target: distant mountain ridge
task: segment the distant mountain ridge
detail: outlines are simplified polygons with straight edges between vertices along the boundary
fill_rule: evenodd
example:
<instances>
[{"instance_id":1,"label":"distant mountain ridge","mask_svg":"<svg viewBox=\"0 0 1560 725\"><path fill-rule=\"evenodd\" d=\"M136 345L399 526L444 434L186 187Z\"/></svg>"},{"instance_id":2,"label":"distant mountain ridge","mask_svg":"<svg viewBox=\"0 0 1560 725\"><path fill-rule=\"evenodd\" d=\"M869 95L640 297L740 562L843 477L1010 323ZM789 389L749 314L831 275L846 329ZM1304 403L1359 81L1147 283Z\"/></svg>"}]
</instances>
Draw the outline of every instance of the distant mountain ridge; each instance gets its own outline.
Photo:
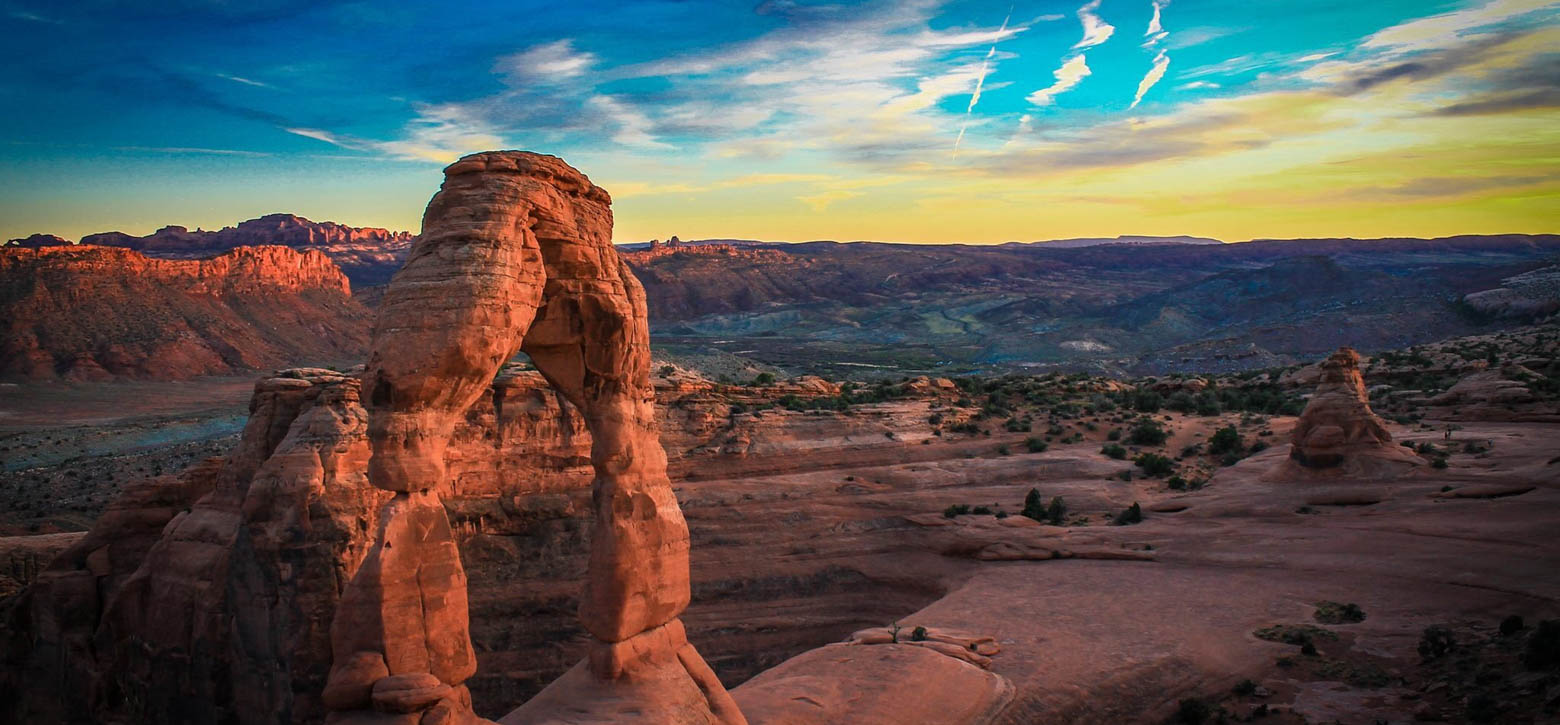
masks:
<instances>
[{"instance_id":1,"label":"distant mountain ridge","mask_svg":"<svg viewBox=\"0 0 1560 725\"><path fill-rule=\"evenodd\" d=\"M85 381L119 377L163 379L234 373L307 361L350 360L364 354L370 321L369 311L351 297L349 281L323 252L275 246L240 247L203 260L152 259L134 250L98 245L74 245L30 249L0 248L0 378Z\"/></svg>"},{"instance_id":2,"label":"distant mountain ridge","mask_svg":"<svg viewBox=\"0 0 1560 725\"><path fill-rule=\"evenodd\" d=\"M879 370L947 370L1040 365L1135 373L1182 369L1242 368L1307 359L1345 343L1365 349L1388 349L1510 325L1560 309L1560 291L1551 268L1560 262L1560 236L1512 234L1421 239L1301 239L1225 243L1209 238L1134 236L983 245L821 241L794 243L715 239L617 245L646 290L656 344L749 356L772 365L827 374ZM372 306L416 239L411 233L352 227L278 213L212 232L171 226L142 237L107 232L83 238L85 243L139 249L150 258L190 259L271 242L333 259L352 283L355 304ZM35 234L24 246L48 249L63 243L60 238Z\"/></svg>"},{"instance_id":3,"label":"distant mountain ridge","mask_svg":"<svg viewBox=\"0 0 1560 725\"><path fill-rule=\"evenodd\" d=\"M170 225L142 237L115 231L90 234L81 238L77 244L127 248L141 252L149 257L182 259L206 257L238 248L270 245L317 250L331 258L356 285L373 285L386 283L408 253L417 236L410 232L371 227L354 227L329 221L317 222L292 214L278 213L244 221L234 226L211 231ZM6 246L31 248L68 245L69 241L53 235L36 234L26 238L10 240Z\"/></svg>"}]
</instances>

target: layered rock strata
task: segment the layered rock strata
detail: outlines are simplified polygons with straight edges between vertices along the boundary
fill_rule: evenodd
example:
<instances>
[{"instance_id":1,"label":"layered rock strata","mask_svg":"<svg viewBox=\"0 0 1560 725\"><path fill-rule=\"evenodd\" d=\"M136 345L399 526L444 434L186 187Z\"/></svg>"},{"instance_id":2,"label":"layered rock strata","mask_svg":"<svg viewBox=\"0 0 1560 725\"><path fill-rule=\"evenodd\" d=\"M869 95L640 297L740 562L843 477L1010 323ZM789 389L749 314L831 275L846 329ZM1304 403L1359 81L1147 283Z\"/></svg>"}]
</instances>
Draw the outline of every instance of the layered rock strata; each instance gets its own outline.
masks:
<instances>
[{"instance_id":1,"label":"layered rock strata","mask_svg":"<svg viewBox=\"0 0 1560 725\"><path fill-rule=\"evenodd\" d=\"M369 480L395 496L380 514L380 537L346 592L332 627L334 666L326 692L339 721L375 719L375 711L421 712L422 721L474 718L461 684L475 672L466 607L465 577L436 490L446 482L446 450L456 424L488 387L505 361L524 350L553 387L581 411L592 438L591 461L595 472L590 559L578 616L596 642L585 662L544 692L522 720L582 722L581 711L596 711L604 722L633 714L657 722L744 722L734 703L686 638L677 617L689 603L688 531L666 475L666 456L657 438L644 293L611 245L610 196L557 158L514 151L470 155L447 168L445 183L426 209L423 234L380 305L364 380L370 445ZM426 680L414 696L381 697L379 689L395 677Z\"/></svg>"},{"instance_id":2,"label":"layered rock strata","mask_svg":"<svg viewBox=\"0 0 1560 725\"><path fill-rule=\"evenodd\" d=\"M1290 458L1304 468L1317 469L1335 468L1366 459L1386 460L1413 463L1418 459L1395 443L1384 422L1372 411L1362 375L1359 368L1360 355L1352 349L1345 346L1321 362L1318 386L1292 431Z\"/></svg>"}]
</instances>

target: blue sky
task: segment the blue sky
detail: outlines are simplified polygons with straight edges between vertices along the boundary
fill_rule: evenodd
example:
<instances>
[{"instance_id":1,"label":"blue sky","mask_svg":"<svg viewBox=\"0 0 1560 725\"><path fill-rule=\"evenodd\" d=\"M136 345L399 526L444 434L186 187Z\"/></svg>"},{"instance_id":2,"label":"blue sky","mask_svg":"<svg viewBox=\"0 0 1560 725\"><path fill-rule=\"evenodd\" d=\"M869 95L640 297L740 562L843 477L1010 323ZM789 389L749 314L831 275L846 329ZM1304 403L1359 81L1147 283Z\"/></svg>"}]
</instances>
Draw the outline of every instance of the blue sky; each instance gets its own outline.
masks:
<instances>
[{"instance_id":1,"label":"blue sky","mask_svg":"<svg viewBox=\"0 0 1560 725\"><path fill-rule=\"evenodd\" d=\"M72 237L113 228L143 234L162 224L215 227L278 210L355 224L415 229L442 166L465 152L520 147L563 156L614 194L620 242L663 236L988 242L1134 233L1249 237L1556 231L1560 143L1560 2L1536 0L1435 0L1427 2L1164 0L842 3L772 2L499 3L165 2L86 2L10 3L0 14L8 62L0 66L4 162L0 170L0 233L10 237L45 231Z\"/></svg>"}]
</instances>

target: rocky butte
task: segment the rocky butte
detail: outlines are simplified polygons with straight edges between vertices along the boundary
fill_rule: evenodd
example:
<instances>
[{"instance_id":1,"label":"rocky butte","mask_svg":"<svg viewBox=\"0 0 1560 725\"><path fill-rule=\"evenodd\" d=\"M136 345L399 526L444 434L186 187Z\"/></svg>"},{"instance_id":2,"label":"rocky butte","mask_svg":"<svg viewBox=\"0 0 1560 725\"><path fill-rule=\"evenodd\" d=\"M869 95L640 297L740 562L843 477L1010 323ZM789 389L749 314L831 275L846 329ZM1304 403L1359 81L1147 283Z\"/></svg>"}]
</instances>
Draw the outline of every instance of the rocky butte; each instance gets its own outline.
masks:
<instances>
[{"instance_id":1,"label":"rocky butte","mask_svg":"<svg viewBox=\"0 0 1560 725\"><path fill-rule=\"evenodd\" d=\"M1367 470L1380 471L1395 464L1411 467L1419 462L1418 457L1395 444L1385 424L1372 410L1359 365L1361 356L1354 350L1345 346L1320 363L1318 387L1293 428L1290 459L1305 469L1328 469L1346 467L1355 472Z\"/></svg>"}]
</instances>

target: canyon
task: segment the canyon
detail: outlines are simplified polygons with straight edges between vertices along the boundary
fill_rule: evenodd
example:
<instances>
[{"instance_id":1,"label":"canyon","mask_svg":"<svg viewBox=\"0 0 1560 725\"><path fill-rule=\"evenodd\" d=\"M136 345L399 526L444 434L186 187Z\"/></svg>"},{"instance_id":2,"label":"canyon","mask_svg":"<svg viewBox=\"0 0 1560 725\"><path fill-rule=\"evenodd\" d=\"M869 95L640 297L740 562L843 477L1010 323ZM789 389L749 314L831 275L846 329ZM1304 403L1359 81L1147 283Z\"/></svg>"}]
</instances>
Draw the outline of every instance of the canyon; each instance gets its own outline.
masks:
<instances>
[{"instance_id":1,"label":"canyon","mask_svg":"<svg viewBox=\"0 0 1560 725\"><path fill-rule=\"evenodd\" d=\"M2 253L40 283L18 295L30 310L96 297L111 321L142 283L240 310L270 305L290 325L315 318L304 302L324 300L357 316L332 353L363 365L280 368L251 384L244 414L125 391L148 391L48 359L39 321L26 375L45 380L0 419L1 489L9 502L0 543L0 677L6 718L27 722L394 723L954 723L1425 720L1540 722L1560 709L1560 592L1550 576L1560 556L1548 543L1560 501L1560 326L1510 296L1548 293L1526 272L1549 248L1537 238L1381 242L1380 249L1428 256L1420 276L1483 269L1458 285L1505 291L1466 323L1476 334L1368 355L1343 347L1315 363L1121 377L1059 372L825 379L731 351L746 382L684 362L695 356L652 349L653 291L688 282L719 293L719 269L812 264L742 243L620 252L611 245L610 196L559 158L494 151L452 164L398 275L364 307L324 250L242 246L208 259L163 259L109 246L36 244ZM1282 259L1180 286L1173 304L1262 303L1266 295L1362 295L1368 287L1332 258ZM872 283L936 291L941 274L1022 283L975 254L974 264ZM1147 243L1063 248L1062 255L1220 254L1224 245ZM1163 322L1168 297L1145 283L1120 305ZM52 513L77 493L88 496L85 527ZM681 273L640 286L633 259L643 266L680 265ZM122 477L117 461L138 456L166 472ZM236 394L234 379L205 377L184 388ZM202 373L262 368L262 359L240 359ZM858 293L860 278L830 288L837 302ZM56 257L91 275L49 271Z\"/></svg>"}]
</instances>

